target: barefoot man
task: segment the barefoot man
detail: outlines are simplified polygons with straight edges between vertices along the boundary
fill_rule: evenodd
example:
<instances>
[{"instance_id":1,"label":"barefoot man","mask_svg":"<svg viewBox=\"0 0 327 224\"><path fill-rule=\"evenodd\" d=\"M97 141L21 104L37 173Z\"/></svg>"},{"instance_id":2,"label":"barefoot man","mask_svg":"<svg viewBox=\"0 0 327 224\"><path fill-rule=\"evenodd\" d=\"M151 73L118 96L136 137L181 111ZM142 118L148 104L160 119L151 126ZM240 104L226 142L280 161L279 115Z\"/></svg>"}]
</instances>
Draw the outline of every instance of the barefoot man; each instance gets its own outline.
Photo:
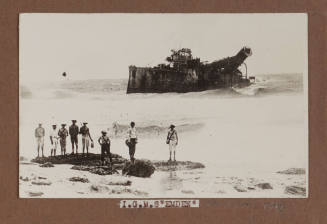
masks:
<instances>
[{"instance_id":1,"label":"barefoot man","mask_svg":"<svg viewBox=\"0 0 327 224\"><path fill-rule=\"evenodd\" d=\"M79 128L76 124L76 120L72 120L72 124L69 128L69 134L71 138L72 150L72 154L74 154L74 144L76 147L76 155L78 152L78 140Z\"/></svg>"},{"instance_id":2,"label":"barefoot man","mask_svg":"<svg viewBox=\"0 0 327 224\"><path fill-rule=\"evenodd\" d=\"M85 150L86 147L87 153L88 156L88 152L90 140L93 142L92 138L91 137L89 129L86 125L87 125L87 122L84 122L82 127L80 128L80 132L79 132L82 136L82 140L83 154L84 156Z\"/></svg>"},{"instance_id":3,"label":"barefoot man","mask_svg":"<svg viewBox=\"0 0 327 224\"><path fill-rule=\"evenodd\" d=\"M65 128L66 124L62 124L61 126L63 126L59 129L58 134L59 138L60 137L61 154L62 155L66 155L66 139L68 135L68 130Z\"/></svg>"},{"instance_id":4,"label":"barefoot man","mask_svg":"<svg viewBox=\"0 0 327 224\"><path fill-rule=\"evenodd\" d=\"M176 147L178 143L178 138L177 131L173 128L175 128L175 125L171 124L173 125L170 125L170 129L168 133L166 143L169 144L169 151L170 155L169 156L169 160L167 161L171 162L171 157L173 151L174 161L176 161L175 157L176 151Z\"/></svg>"},{"instance_id":5,"label":"barefoot man","mask_svg":"<svg viewBox=\"0 0 327 224\"><path fill-rule=\"evenodd\" d=\"M51 156L56 156L56 151L58 144L58 140L59 138L57 129L55 123L53 126L52 124L52 129L50 133L51 150Z\"/></svg>"},{"instance_id":6,"label":"barefoot man","mask_svg":"<svg viewBox=\"0 0 327 224\"><path fill-rule=\"evenodd\" d=\"M112 164L112 157L110 151L110 140L108 136L106 134L108 133L104 130L100 133L102 133L102 135L98 140L99 143L101 147L101 161L102 165L105 165L105 154L107 154L108 155L110 160L110 164Z\"/></svg>"},{"instance_id":7,"label":"barefoot man","mask_svg":"<svg viewBox=\"0 0 327 224\"><path fill-rule=\"evenodd\" d=\"M41 123L40 122L38 126L35 130L35 136L37 144L38 158L39 156L39 151L41 147L42 153L42 157L44 157L43 151L44 147L44 143L45 129L43 128Z\"/></svg>"}]
</instances>

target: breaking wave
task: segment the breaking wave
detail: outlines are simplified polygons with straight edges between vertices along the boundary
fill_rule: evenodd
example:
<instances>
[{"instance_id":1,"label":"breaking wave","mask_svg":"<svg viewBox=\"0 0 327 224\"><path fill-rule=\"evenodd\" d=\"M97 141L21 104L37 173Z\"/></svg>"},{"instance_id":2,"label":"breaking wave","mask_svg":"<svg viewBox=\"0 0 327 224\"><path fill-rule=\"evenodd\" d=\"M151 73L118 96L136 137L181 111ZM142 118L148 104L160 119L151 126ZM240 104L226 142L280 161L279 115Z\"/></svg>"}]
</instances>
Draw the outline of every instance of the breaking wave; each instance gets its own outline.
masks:
<instances>
[{"instance_id":1,"label":"breaking wave","mask_svg":"<svg viewBox=\"0 0 327 224\"><path fill-rule=\"evenodd\" d=\"M267 95L285 94L298 93L303 92L303 76L300 74L282 74L278 75L264 75L258 76L255 83L247 87L241 88L232 88L235 92L242 95L253 96L260 95L258 96Z\"/></svg>"},{"instance_id":2,"label":"breaking wave","mask_svg":"<svg viewBox=\"0 0 327 224\"><path fill-rule=\"evenodd\" d=\"M137 129L139 136L144 137L152 137L157 136L166 135L168 130L168 125L138 125ZM199 130L205 126L203 123L185 123L183 124L177 124L176 127L177 128L179 132L187 132ZM116 135L118 137L124 137L129 127L129 125L125 124L118 124L117 122ZM112 128L108 129L112 132L114 132L114 128Z\"/></svg>"}]
</instances>

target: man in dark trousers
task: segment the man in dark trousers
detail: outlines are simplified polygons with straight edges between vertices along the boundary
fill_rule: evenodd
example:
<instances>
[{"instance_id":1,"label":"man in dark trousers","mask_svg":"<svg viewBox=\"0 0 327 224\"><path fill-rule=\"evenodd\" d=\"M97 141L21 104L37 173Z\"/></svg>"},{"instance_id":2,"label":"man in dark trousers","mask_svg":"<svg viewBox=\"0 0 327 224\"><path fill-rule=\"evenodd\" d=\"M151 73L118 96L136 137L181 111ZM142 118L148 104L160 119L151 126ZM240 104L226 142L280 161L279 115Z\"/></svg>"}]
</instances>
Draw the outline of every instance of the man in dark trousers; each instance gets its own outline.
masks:
<instances>
[{"instance_id":1,"label":"man in dark trousers","mask_svg":"<svg viewBox=\"0 0 327 224\"><path fill-rule=\"evenodd\" d=\"M87 151L87 155L88 155L88 151L90 142L90 139L93 144L93 139L91 137L89 129L86 125L87 125L87 122L84 122L82 127L80 128L80 132L79 132L82 136L82 140L83 154L84 156L85 149L85 147Z\"/></svg>"},{"instance_id":2,"label":"man in dark trousers","mask_svg":"<svg viewBox=\"0 0 327 224\"><path fill-rule=\"evenodd\" d=\"M72 120L72 124L69 128L69 134L71 139L72 149L72 154L74 154L74 144L76 147L76 154L78 154L78 140L79 128L76 124L76 120Z\"/></svg>"},{"instance_id":3,"label":"man in dark trousers","mask_svg":"<svg viewBox=\"0 0 327 224\"><path fill-rule=\"evenodd\" d=\"M127 132L127 137L126 144L128 145L129 149L130 159L133 165L135 162L135 158L134 156L136 148L137 140L137 134L135 126L135 122L132 121L130 124L130 126Z\"/></svg>"},{"instance_id":4,"label":"man in dark trousers","mask_svg":"<svg viewBox=\"0 0 327 224\"><path fill-rule=\"evenodd\" d=\"M108 133L105 131L101 131L102 135L98 140L99 143L101 147L101 161L102 165L105 165L105 154L107 154L108 155L110 160L110 164L112 164L112 157L110 151L110 140L108 136L106 134Z\"/></svg>"}]
</instances>

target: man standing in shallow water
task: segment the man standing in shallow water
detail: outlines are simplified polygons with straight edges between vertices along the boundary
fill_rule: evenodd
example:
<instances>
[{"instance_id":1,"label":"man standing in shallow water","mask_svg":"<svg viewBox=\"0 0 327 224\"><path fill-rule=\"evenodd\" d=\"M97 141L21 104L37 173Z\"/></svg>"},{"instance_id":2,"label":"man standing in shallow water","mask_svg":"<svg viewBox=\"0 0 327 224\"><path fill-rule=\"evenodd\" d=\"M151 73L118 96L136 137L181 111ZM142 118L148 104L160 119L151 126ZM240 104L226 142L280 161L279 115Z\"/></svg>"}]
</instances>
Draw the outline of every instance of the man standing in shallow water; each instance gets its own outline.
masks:
<instances>
[{"instance_id":1,"label":"man standing in shallow water","mask_svg":"<svg viewBox=\"0 0 327 224\"><path fill-rule=\"evenodd\" d=\"M93 142L93 138L92 140L89 129L86 125L87 125L87 122L84 122L82 127L80 128L80 132L78 133L82 134L82 140L83 154L84 156L85 149L86 147L87 153L88 156L89 142L89 141Z\"/></svg>"},{"instance_id":2,"label":"man standing in shallow water","mask_svg":"<svg viewBox=\"0 0 327 224\"><path fill-rule=\"evenodd\" d=\"M78 140L79 128L76 124L76 120L72 120L72 124L69 128L69 134L71 138L72 150L72 154L74 154L74 144L76 147L76 155L78 152Z\"/></svg>"},{"instance_id":3,"label":"man standing in shallow water","mask_svg":"<svg viewBox=\"0 0 327 224\"><path fill-rule=\"evenodd\" d=\"M41 147L42 153L42 157L44 157L43 148L44 150L44 143L45 129L43 128L41 123L40 122L38 126L35 130L35 136L37 144L38 158L39 156L39 151Z\"/></svg>"},{"instance_id":4,"label":"man standing in shallow water","mask_svg":"<svg viewBox=\"0 0 327 224\"><path fill-rule=\"evenodd\" d=\"M173 125L170 125L170 129L168 133L166 143L169 144L169 153L170 153L168 162L171 162L172 151L173 152L174 160L175 163L176 159L175 157L176 153L176 147L178 143L178 138L177 131L173 128L175 128L175 125L171 124Z\"/></svg>"}]
</instances>

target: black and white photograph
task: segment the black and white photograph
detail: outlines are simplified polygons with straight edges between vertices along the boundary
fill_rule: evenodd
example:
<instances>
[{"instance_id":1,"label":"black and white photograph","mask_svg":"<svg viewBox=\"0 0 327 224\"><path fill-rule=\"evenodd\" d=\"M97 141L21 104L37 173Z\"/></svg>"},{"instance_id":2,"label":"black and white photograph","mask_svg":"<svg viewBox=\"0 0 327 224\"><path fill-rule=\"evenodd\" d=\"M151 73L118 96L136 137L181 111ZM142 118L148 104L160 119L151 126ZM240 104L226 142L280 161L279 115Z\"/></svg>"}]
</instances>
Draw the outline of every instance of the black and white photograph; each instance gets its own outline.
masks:
<instances>
[{"instance_id":1,"label":"black and white photograph","mask_svg":"<svg viewBox=\"0 0 327 224\"><path fill-rule=\"evenodd\" d=\"M308 34L307 15L302 13L92 13L22 13L19 17L19 162L19 198L246 198L308 198L308 153Z\"/></svg>"}]
</instances>

